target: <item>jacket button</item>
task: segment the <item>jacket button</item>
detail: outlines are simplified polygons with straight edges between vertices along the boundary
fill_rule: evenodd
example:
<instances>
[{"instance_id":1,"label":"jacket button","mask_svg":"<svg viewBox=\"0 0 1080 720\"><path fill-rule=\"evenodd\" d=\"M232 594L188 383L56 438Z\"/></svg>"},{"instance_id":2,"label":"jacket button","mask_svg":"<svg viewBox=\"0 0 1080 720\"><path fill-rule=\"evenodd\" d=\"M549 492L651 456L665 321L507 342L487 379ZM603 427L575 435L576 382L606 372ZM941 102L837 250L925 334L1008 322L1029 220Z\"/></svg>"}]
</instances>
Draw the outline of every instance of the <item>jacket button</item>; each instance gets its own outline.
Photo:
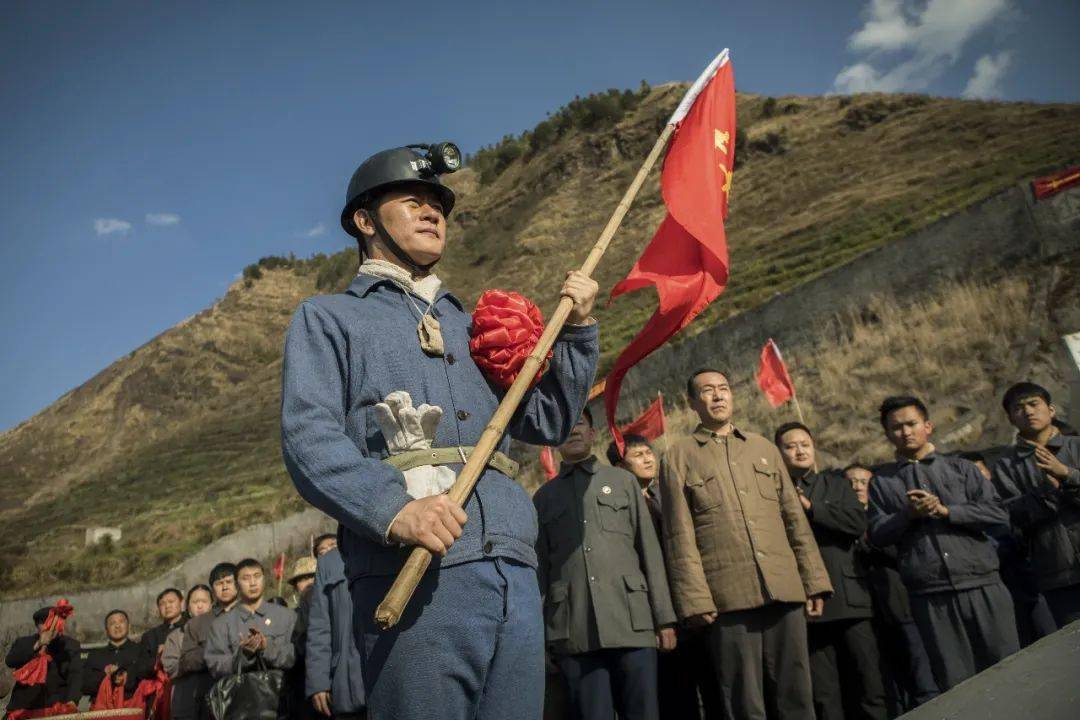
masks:
<instances>
[{"instance_id":1,"label":"jacket button","mask_svg":"<svg viewBox=\"0 0 1080 720\"><path fill-rule=\"evenodd\" d=\"M591 547L587 547L589 546L585 547L585 552L587 553L591 552Z\"/></svg>"},{"instance_id":2,"label":"jacket button","mask_svg":"<svg viewBox=\"0 0 1080 720\"><path fill-rule=\"evenodd\" d=\"M457 411L456 416L459 421L465 421L470 417L470 413L464 410Z\"/></svg>"},{"instance_id":3,"label":"jacket button","mask_svg":"<svg viewBox=\"0 0 1080 720\"><path fill-rule=\"evenodd\" d=\"M453 365L456 361L455 356L451 353L446 355L446 360L449 365Z\"/></svg>"},{"instance_id":4,"label":"jacket button","mask_svg":"<svg viewBox=\"0 0 1080 720\"><path fill-rule=\"evenodd\" d=\"M487 541L483 547L483 552L489 555L493 552L493 542Z\"/></svg>"}]
</instances>

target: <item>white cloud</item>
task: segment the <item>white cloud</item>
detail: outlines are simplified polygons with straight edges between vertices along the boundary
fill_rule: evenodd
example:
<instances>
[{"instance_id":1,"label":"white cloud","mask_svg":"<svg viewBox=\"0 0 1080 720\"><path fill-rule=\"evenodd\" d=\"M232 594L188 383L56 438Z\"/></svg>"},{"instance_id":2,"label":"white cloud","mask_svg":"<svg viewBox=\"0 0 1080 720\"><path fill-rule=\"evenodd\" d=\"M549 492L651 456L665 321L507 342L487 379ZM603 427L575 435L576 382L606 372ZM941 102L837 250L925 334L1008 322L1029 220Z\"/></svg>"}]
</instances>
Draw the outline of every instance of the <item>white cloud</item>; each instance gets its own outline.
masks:
<instances>
[{"instance_id":1,"label":"white cloud","mask_svg":"<svg viewBox=\"0 0 1080 720\"><path fill-rule=\"evenodd\" d=\"M181 219L179 215L172 213L146 213L145 220L147 224L155 226L169 226L179 224Z\"/></svg>"},{"instance_id":2,"label":"white cloud","mask_svg":"<svg viewBox=\"0 0 1080 720\"><path fill-rule=\"evenodd\" d=\"M995 55L983 55L976 62L973 75L969 80L962 93L963 98L976 99L988 99L1001 98L1003 94L1002 81L1011 63L1012 55L1011 51L1004 51Z\"/></svg>"},{"instance_id":3,"label":"white cloud","mask_svg":"<svg viewBox=\"0 0 1080 720\"><path fill-rule=\"evenodd\" d=\"M115 234L126 235L130 232L132 225L130 222L120 219L112 218L98 218L94 220L94 230L98 236L103 236Z\"/></svg>"},{"instance_id":4,"label":"white cloud","mask_svg":"<svg viewBox=\"0 0 1080 720\"><path fill-rule=\"evenodd\" d=\"M326 226L322 223L318 223L318 224L309 229L301 234L301 236L308 239L312 239L324 235L326 231Z\"/></svg>"},{"instance_id":5,"label":"white cloud","mask_svg":"<svg viewBox=\"0 0 1080 720\"><path fill-rule=\"evenodd\" d=\"M877 91L888 92L925 89L959 58L966 44L979 32L996 23L1006 22L1013 9L1011 0L929 0L923 4L917 4L911 0L870 0L864 14L865 24L848 38L848 49L863 56L855 63L842 69L834 80L834 90L843 93Z\"/></svg>"}]
</instances>

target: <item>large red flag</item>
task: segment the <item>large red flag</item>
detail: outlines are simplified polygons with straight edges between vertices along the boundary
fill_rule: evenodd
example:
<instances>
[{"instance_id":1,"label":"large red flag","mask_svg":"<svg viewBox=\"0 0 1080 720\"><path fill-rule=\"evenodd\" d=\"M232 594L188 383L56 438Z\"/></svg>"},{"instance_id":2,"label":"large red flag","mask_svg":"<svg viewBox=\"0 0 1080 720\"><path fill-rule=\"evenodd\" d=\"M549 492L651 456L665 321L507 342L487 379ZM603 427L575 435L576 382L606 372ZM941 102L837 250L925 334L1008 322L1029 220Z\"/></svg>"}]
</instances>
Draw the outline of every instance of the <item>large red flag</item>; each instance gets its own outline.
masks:
<instances>
[{"instance_id":1,"label":"large red flag","mask_svg":"<svg viewBox=\"0 0 1080 720\"><path fill-rule=\"evenodd\" d=\"M762 390L772 407L776 407L792 399L795 395L794 385L778 348L774 341L770 338L761 351L757 380L759 386Z\"/></svg>"},{"instance_id":2,"label":"large red flag","mask_svg":"<svg viewBox=\"0 0 1080 720\"><path fill-rule=\"evenodd\" d=\"M657 399L637 418L629 423L618 428L623 436L633 434L640 435L652 441L664 434L666 430L666 420L664 412L662 395L658 395Z\"/></svg>"},{"instance_id":3,"label":"large red flag","mask_svg":"<svg viewBox=\"0 0 1080 720\"><path fill-rule=\"evenodd\" d=\"M724 290L728 279L728 254L724 228L733 168L736 127L733 73L726 48L701 75L668 122L677 126L666 156L661 179L662 194L669 213L628 275L612 289L611 298L651 285L656 287L659 303L656 312L620 355L608 377L605 402L608 425L621 453L625 445L614 420L622 380L628 370L688 324Z\"/></svg>"}]
</instances>

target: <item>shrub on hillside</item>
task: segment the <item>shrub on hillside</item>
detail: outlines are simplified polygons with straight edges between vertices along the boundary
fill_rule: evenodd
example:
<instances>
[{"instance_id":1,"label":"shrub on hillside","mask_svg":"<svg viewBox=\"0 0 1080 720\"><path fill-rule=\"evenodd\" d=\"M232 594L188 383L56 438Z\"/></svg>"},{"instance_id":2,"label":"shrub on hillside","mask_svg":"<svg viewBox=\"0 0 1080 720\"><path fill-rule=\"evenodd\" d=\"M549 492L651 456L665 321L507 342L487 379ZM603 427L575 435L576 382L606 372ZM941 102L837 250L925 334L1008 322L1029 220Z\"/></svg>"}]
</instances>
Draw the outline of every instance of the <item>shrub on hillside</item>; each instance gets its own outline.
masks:
<instances>
[{"instance_id":1,"label":"shrub on hillside","mask_svg":"<svg viewBox=\"0 0 1080 720\"><path fill-rule=\"evenodd\" d=\"M466 163L475 169L482 185L492 182L512 163L520 158L527 161L538 152L556 142L571 130L593 132L609 128L616 124L630 111L637 107L652 88L643 80L637 91L628 89L621 91L614 89L582 97L578 96L540 123L531 131L526 131L517 136L507 134L495 145L482 147L474 154L466 158Z\"/></svg>"}]
</instances>

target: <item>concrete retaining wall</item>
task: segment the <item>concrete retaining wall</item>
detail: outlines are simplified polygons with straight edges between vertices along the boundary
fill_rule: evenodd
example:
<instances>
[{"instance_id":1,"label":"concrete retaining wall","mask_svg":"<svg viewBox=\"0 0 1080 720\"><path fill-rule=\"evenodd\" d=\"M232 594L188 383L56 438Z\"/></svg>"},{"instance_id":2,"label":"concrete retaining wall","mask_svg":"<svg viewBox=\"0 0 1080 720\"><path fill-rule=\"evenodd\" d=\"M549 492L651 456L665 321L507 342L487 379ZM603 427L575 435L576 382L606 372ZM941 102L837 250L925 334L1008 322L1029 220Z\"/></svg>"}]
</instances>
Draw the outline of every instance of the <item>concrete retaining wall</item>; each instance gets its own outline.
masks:
<instances>
[{"instance_id":1,"label":"concrete retaining wall","mask_svg":"<svg viewBox=\"0 0 1080 720\"><path fill-rule=\"evenodd\" d=\"M927 288L954 280L963 280L1032 260L1045 260L1080 248L1080 188L1071 189L1044 201L1034 202L1029 183L1023 183L937 222L908 237L876 249L749 310L715 325L676 346L666 345L633 369L626 379L620 404L624 407L643 406L660 390L673 397L683 395L687 375L703 365L725 368L755 368L759 351L770 336L786 348L810 341L838 310L867 303L874 295L889 294L899 297L922 294ZM602 400L592 409L602 414Z\"/></svg>"},{"instance_id":2,"label":"concrete retaining wall","mask_svg":"<svg viewBox=\"0 0 1080 720\"><path fill-rule=\"evenodd\" d=\"M126 587L75 593L65 596L76 608L77 634L82 637L97 637L102 634L100 624L108 610L120 607L129 613L133 628L143 629L158 622L155 600L158 593L166 587L176 587L185 591L195 583L206 583L210 570L220 561L235 562L246 557L264 558L285 552L291 558L306 550L312 534L335 531L337 524L317 510L309 509L278 521L251 526L216 540L171 570L149 581ZM33 632L32 613L40 607L54 604L60 596L51 595L0 602L0 639Z\"/></svg>"}]
</instances>

